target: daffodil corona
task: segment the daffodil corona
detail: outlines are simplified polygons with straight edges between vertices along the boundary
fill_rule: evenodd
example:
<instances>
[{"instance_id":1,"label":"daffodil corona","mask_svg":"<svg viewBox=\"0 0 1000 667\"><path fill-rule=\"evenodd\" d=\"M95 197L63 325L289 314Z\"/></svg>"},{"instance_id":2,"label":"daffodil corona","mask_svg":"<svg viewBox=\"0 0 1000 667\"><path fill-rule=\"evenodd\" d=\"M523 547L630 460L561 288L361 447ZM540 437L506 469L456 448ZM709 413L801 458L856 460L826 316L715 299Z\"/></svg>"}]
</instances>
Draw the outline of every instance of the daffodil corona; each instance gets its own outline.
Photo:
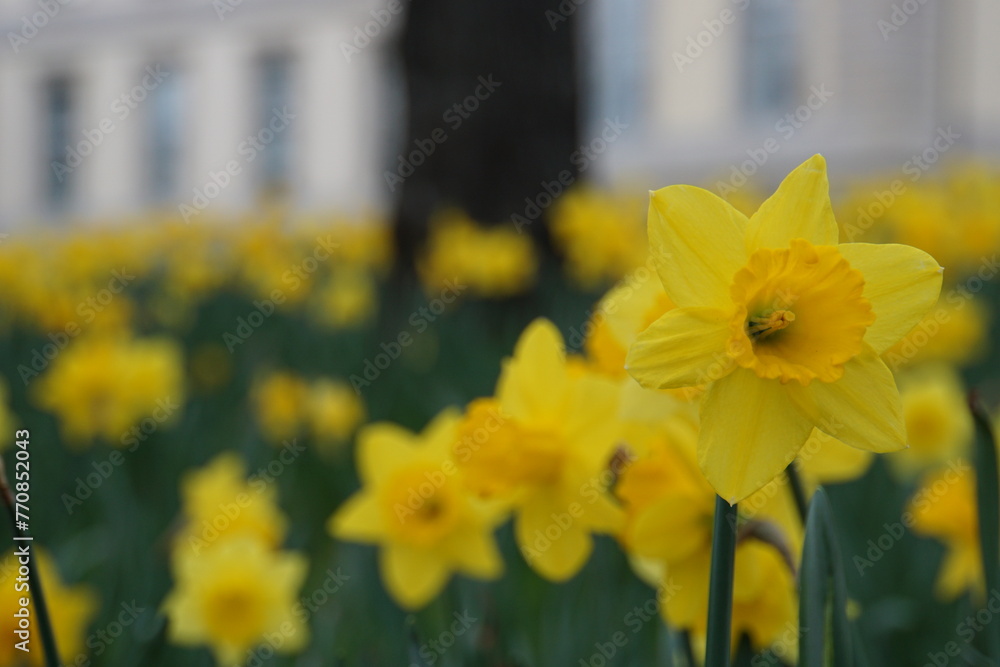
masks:
<instances>
[{"instance_id":1,"label":"daffodil corona","mask_svg":"<svg viewBox=\"0 0 1000 667\"><path fill-rule=\"evenodd\" d=\"M651 252L667 295L677 305L644 330L630 348L626 363L629 373L645 387L662 388L708 385L700 407L699 465L720 496L734 504L768 483L793 459L815 428L855 448L878 452L894 451L906 447L902 410L894 379L879 355L906 334L938 300L943 270L926 252L903 245L838 244L838 228L830 205L825 160L817 154L794 170L749 219L716 195L692 186L671 186L651 193L648 228Z\"/></svg>"}]
</instances>

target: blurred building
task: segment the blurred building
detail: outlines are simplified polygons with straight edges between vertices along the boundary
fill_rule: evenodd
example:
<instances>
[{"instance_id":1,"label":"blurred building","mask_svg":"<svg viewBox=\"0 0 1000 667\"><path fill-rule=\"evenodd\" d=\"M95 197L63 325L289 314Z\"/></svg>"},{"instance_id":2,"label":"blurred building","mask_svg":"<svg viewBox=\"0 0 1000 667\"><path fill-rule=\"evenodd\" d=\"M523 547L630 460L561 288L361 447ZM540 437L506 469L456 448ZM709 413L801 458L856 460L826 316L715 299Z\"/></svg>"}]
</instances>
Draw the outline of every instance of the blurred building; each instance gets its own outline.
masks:
<instances>
[{"instance_id":1,"label":"blurred building","mask_svg":"<svg viewBox=\"0 0 1000 667\"><path fill-rule=\"evenodd\" d=\"M5 225L36 219L118 217L155 207L223 212L253 208L262 196L286 196L302 208L356 210L376 201L379 177L376 133L384 132L388 117L380 113L380 48L344 50L343 43L353 45L355 28L383 37L403 19L395 15L372 28L369 4L313 0L8 0L0 5L0 100L0 221Z\"/></svg>"},{"instance_id":2,"label":"blurred building","mask_svg":"<svg viewBox=\"0 0 1000 667\"><path fill-rule=\"evenodd\" d=\"M253 209L263 197L282 196L301 209L355 211L387 207L391 198L382 173L399 152L401 95L386 48L405 19L400 0L9 0L0 6L0 225L25 221L121 217L158 207L193 216ZM670 179L780 173L812 152L827 153L834 171L872 167L901 169L909 158L946 144L990 152L1000 145L1000 42L992 33L1000 21L1000 5L990 0L844 0L832 3L815 0L563 0L557 12L538 13L556 31L578 20L584 89L582 153L566 159L581 161L586 176L663 184Z\"/></svg>"}]
</instances>

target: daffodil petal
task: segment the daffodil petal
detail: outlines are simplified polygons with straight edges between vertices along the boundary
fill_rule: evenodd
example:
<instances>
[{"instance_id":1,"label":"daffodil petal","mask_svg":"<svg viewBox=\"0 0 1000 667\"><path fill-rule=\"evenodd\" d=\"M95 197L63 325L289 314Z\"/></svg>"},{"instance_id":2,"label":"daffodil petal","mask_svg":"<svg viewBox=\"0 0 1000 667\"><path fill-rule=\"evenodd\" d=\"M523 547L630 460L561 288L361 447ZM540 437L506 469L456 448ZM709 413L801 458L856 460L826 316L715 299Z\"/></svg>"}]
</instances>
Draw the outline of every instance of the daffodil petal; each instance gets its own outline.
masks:
<instances>
[{"instance_id":1,"label":"daffodil petal","mask_svg":"<svg viewBox=\"0 0 1000 667\"><path fill-rule=\"evenodd\" d=\"M384 534L383 519L376 496L369 492L361 491L348 499L329 520L328 525L329 532L337 538L368 543L378 542Z\"/></svg>"},{"instance_id":2,"label":"daffodil petal","mask_svg":"<svg viewBox=\"0 0 1000 667\"><path fill-rule=\"evenodd\" d=\"M704 514L698 504L685 494L671 494L659 500L641 512L636 518L629 535L631 551L641 556L674 562L692 555L700 549L707 550L711 538Z\"/></svg>"},{"instance_id":3,"label":"daffodil petal","mask_svg":"<svg viewBox=\"0 0 1000 667\"><path fill-rule=\"evenodd\" d=\"M515 347L513 358L506 361L497 386L497 395L505 412L517 420L558 411L566 397L568 381L565 366L565 354L562 336L552 322L539 318L532 322L521 335Z\"/></svg>"},{"instance_id":4,"label":"daffodil petal","mask_svg":"<svg viewBox=\"0 0 1000 667\"><path fill-rule=\"evenodd\" d=\"M738 368L724 378L712 383L702 400L698 458L700 466L717 493L730 503L737 502L764 486L783 471L806 441L813 427L812 422L793 404L787 386L776 380L763 380L750 370Z\"/></svg>"},{"instance_id":5,"label":"daffodil petal","mask_svg":"<svg viewBox=\"0 0 1000 667\"><path fill-rule=\"evenodd\" d=\"M358 467L359 475L364 483L370 484L385 478L401 463L408 461L412 458L414 451L414 434L401 427L384 421L367 426L358 434Z\"/></svg>"},{"instance_id":6,"label":"daffodil petal","mask_svg":"<svg viewBox=\"0 0 1000 667\"><path fill-rule=\"evenodd\" d=\"M503 569L503 562L492 535L492 533L480 526L474 526L455 534L448 546L451 557L456 567L466 574L481 579L495 579L500 575Z\"/></svg>"},{"instance_id":7,"label":"daffodil petal","mask_svg":"<svg viewBox=\"0 0 1000 667\"><path fill-rule=\"evenodd\" d=\"M802 238L816 245L837 245L839 232L829 197L829 185L825 159L818 153L799 166L786 177L772 196L767 199L750 219L747 239L749 252L761 247L780 248L788 247L790 241L795 238Z\"/></svg>"},{"instance_id":8,"label":"daffodil petal","mask_svg":"<svg viewBox=\"0 0 1000 667\"><path fill-rule=\"evenodd\" d=\"M591 537L578 520L570 515L568 506L545 494L536 494L526 499L515 521L515 536L525 558L531 567L545 578L557 582L566 581L581 569L589 557L593 547Z\"/></svg>"},{"instance_id":9,"label":"daffodil petal","mask_svg":"<svg viewBox=\"0 0 1000 667\"><path fill-rule=\"evenodd\" d=\"M814 381L807 386L789 384L789 389L803 413L809 415L821 430L845 444L861 449L878 453L897 451L906 447L905 429L901 401L892 373L871 347L866 345L862 352L844 365L844 374L839 380L829 383Z\"/></svg>"},{"instance_id":10,"label":"daffodil petal","mask_svg":"<svg viewBox=\"0 0 1000 667\"><path fill-rule=\"evenodd\" d=\"M865 282L863 295L872 305L877 319L867 330L864 340L880 354L893 345L911 330L937 302L942 284L943 270L932 256L921 250L907 245L850 243L840 245L838 249L851 266L863 274Z\"/></svg>"},{"instance_id":11,"label":"daffodil petal","mask_svg":"<svg viewBox=\"0 0 1000 667\"><path fill-rule=\"evenodd\" d=\"M704 306L725 307L729 302L729 288L733 275L745 264L747 256L744 236L748 222L745 216L714 193L693 186L677 185L664 188L651 193L648 221L648 233L651 253L665 290L677 306Z\"/></svg>"},{"instance_id":12,"label":"daffodil petal","mask_svg":"<svg viewBox=\"0 0 1000 667\"><path fill-rule=\"evenodd\" d=\"M727 316L723 311L710 308L689 307L670 310L640 333L628 352L626 366L629 374L645 387L653 389L676 388L702 384L725 376L733 368L733 362L725 350L731 335Z\"/></svg>"},{"instance_id":13,"label":"daffodil petal","mask_svg":"<svg viewBox=\"0 0 1000 667\"><path fill-rule=\"evenodd\" d=\"M403 606L411 610L423 607L443 588L451 574L440 558L428 551L394 543L382 549L380 553L380 568L383 580L391 595Z\"/></svg>"}]
</instances>

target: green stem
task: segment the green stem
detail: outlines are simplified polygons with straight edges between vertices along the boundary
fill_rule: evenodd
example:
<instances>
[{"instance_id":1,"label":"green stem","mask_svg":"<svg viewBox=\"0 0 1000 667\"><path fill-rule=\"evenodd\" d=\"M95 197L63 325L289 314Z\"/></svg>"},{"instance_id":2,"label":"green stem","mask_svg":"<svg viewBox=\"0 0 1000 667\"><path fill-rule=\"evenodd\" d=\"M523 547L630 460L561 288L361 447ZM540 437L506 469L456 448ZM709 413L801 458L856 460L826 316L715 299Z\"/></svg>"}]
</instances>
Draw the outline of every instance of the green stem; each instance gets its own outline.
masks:
<instances>
[{"instance_id":1,"label":"green stem","mask_svg":"<svg viewBox=\"0 0 1000 667\"><path fill-rule=\"evenodd\" d=\"M737 504L731 505L717 495L714 520L707 634L706 667L729 667L731 659L731 621L735 556L737 529Z\"/></svg>"},{"instance_id":2,"label":"green stem","mask_svg":"<svg viewBox=\"0 0 1000 667\"><path fill-rule=\"evenodd\" d=\"M28 539L21 539L16 541L21 545L29 545L28 570L29 585L34 603L45 660L46 667L58 667L59 660L55 636L43 591L32 542ZM0 458L0 494L8 511L16 538L29 538L26 532L17 527L17 516L14 498L8 483L4 463Z\"/></svg>"}]
</instances>

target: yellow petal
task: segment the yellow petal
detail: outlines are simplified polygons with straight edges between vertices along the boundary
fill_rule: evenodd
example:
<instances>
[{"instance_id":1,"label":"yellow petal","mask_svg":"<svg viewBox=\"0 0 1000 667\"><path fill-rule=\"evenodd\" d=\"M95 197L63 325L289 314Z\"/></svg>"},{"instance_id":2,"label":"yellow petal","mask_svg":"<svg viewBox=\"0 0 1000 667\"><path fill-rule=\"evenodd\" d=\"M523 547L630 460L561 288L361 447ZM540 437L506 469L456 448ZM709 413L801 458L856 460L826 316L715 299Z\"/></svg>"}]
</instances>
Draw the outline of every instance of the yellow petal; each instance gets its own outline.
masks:
<instances>
[{"instance_id":1,"label":"yellow petal","mask_svg":"<svg viewBox=\"0 0 1000 667\"><path fill-rule=\"evenodd\" d=\"M745 264L747 256L744 236L748 222L745 216L715 194L701 188L676 184L651 193L648 222L648 231L651 255L657 262L657 269L665 289L673 302L679 306L702 306L725 307L729 302L729 287L733 275Z\"/></svg>"},{"instance_id":2,"label":"yellow petal","mask_svg":"<svg viewBox=\"0 0 1000 667\"><path fill-rule=\"evenodd\" d=\"M782 472L806 441L813 426L812 422L796 408L787 390L798 383L781 384L778 380L762 380L752 371L740 368L709 387L701 403L701 426L698 455L701 468L717 493L730 503L738 502L765 485Z\"/></svg>"},{"instance_id":3,"label":"yellow petal","mask_svg":"<svg viewBox=\"0 0 1000 667\"><path fill-rule=\"evenodd\" d=\"M450 574L444 563L434 554L428 551L401 545L389 545L380 552L380 568L383 580L390 594L404 607L411 610L423 607L444 587Z\"/></svg>"},{"instance_id":4,"label":"yellow petal","mask_svg":"<svg viewBox=\"0 0 1000 667\"><path fill-rule=\"evenodd\" d=\"M718 309L690 307L670 310L640 333L628 352L626 366L629 374L645 387L653 389L674 388L703 384L724 377L733 369L733 361L725 350L731 334L726 313Z\"/></svg>"},{"instance_id":5,"label":"yellow petal","mask_svg":"<svg viewBox=\"0 0 1000 667\"><path fill-rule=\"evenodd\" d=\"M846 444L857 448L880 453L896 451L906 447L905 431L901 400L892 374L872 348L866 345L863 352L845 364L842 379L829 383L814 381L805 387L790 382L788 387L801 411L809 416L822 431Z\"/></svg>"},{"instance_id":6,"label":"yellow petal","mask_svg":"<svg viewBox=\"0 0 1000 667\"><path fill-rule=\"evenodd\" d=\"M591 477L607 465L617 444L616 439L619 433L619 423L616 418L619 405L619 386L616 381L594 374L589 374L574 380L570 396L570 409L564 419L564 432L576 451L585 462L586 474Z\"/></svg>"},{"instance_id":7,"label":"yellow petal","mask_svg":"<svg viewBox=\"0 0 1000 667\"><path fill-rule=\"evenodd\" d=\"M525 558L531 567L542 576L552 581L560 582L568 579L577 573L589 558L593 546L591 537L578 520L569 513L569 507L548 494L541 493L528 496L515 522L515 536Z\"/></svg>"},{"instance_id":8,"label":"yellow petal","mask_svg":"<svg viewBox=\"0 0 1000 667\"><path fill-rule=\"evenodd\" d=\"M767 199L750 219L747 237L748 253L760 247L781 248L787 247L793 238L802 238L816 245L837 245L839 232L829 197L829 187L825 159L817 154L799 166L786 177L772 196Z\"/></svg>"},{"instance_id":9,"label":"yellow petal","mask_svg":"<svg viewBox=\"0 0 1000 667\"><path fill-rule=\"evenodd\" d=\"M384 421L367 426L358 434L358 471L362 481L366 484L374 483L388 476L399 464L410 460L413 454L415 435L401 427Z\"/></svg>"},{"instance_id":10,"label":"yellow petal","mask_svg":"<svg viewBox=\"0 0 1000 667\"><path fill-rule=\"evenodd\" d=\"M500 575L503 569L503 562L491 533L479 526L475 526L458 532L449 542L448 546L455 566L464 573L470 576L482 579L495 579Z\"/></svg>"},{"instance_id":11,"label":"yellow petal","mask_svg":"<svg viewBox=\"0 0 1000 667\"><path fill-rule=\"evenodd\" d=\"M869 326L864 340L880 354L890 347L910 331L937 302L942 284L942 269L930 255L914 247L895 244L873 244L851 243L838 246L839 250L852 267L862 272L865 282L863 296L871 303L876 316L875 322Z\"/></svg>"},{"instance_id":12,"label":"yellow petal","mask_svg":"<svg viewBox=\"0 0 1000 667\"><path fill-rule=\"evenodd\" d=\"M340 539L370 543L378 542L384 534L383 519L376 496L372 493L362 491L349 498L328 521L328 530L334 536Z\"/></svg>"},{"instance_id":13,"label":"yellow petal","mask_svg":"<svg viewBox=\"0 0 1000 667\"><path fill-rule=\"evenodd\" d=\"M506 361L497 386L497 395L501 402L504 411L516 419L526 419L554 413L559 411L566 396L567 379L563 338L557 328L548 320L540 318L532 322L521 335L515 347L513 358Z\"/></svg>"},{"instance_id":14,"label":"yellow petal","mask_svg":"<svg viewBox=\"0 0 1000 667\"><path fill-rule=\"evenodd\" d=\"M700 551L705 554L710 548L711 536L706 518L702 504L696 502L686 494L672 494L658 501L637 516L631 534L631 545L635 553L645 557L657 558L672 562L684 559Z\"/></svg>"}]
</instances>

